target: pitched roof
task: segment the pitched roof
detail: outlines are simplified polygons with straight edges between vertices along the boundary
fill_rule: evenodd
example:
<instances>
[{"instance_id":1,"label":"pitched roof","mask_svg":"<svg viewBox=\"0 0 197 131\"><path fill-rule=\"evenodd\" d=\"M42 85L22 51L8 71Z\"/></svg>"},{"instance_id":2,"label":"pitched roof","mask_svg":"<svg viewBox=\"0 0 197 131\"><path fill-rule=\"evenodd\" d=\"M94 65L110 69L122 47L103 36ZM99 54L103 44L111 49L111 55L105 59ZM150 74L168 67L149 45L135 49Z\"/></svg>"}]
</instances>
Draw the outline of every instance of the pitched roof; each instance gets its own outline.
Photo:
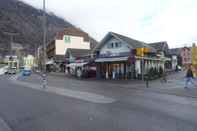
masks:
<instances>
[{"instance_id":1,"label":"pitched roof","mask_svg":"<svg viewBox=\"0 0 197 131\"><path fill-rule=\"evenodd\" d=\"M151 49L152 52L156 52L156 50L152 47L147 44L147 43L137 40L130 38L126 36L121 35L113 32L109 32L105 37L100 43L101 44L98 44L95 48L95 50L99 49L105 41L109 36L113 36L123 42L128 44L130 47L131 48L135 49L138 48L146 47Z\"/></svg>"},{"instance_id":2,"label":"pitched roof","mask_svg":"<svg viewBox=\"0 0 197 131\"><path fill-rule=\"evenodd\" d=\"M82 37L84 38L84 41L88 42L90 39L89 35L87 35L89 34L85 32L78 28L72 27L68 27L64 29L64 31L57 32L56 37L56 39L62 40L64 35L68 35Z\"/></svg>"},{"instance_id":3,"label":"pitched roof","mask_svg":"<svg viewBox=\"0 0 197 131\"><path fill-rule=\"evenodd\" d=\"M169 49L169 54L171 55L175 55L179 56L181 53L182 48L171 48L173 49Z\"/></svg>"},{"instance_id":4,"label":"pitched roof","mask_svg":"<svg viewBox=\"0 0 197 131\"><path fill-rule=\"evenodd\" d=\"M149 45L156 49L158 51L164 51L167 47L168 49L168 45L166 41L163 41L161 42L149 43Z\"/></svg>"},{"instance_id":5,"label":"pitched roof","mask_svg":"<svg viewBox=\"0 0 197 131\"><path fill-rule=\"evenodd\" d=\"M131 45L133 49L134 48L139 48L144 47L148 47L148 45L141 41L136 40L128 37L126 36L121 35L113 32L111 32L111 33L119 38L125 42Z\"/></svg>"},{"instance_id":6,"label":"pitched roof","mask_svg":"<svg viewBox=\"0 0 197 131\"><path fill-rule=\"evenodd\" d=\"M78 49L68 48L67 51L67 53L72 53L70 54L74 57L79 57L86 56L90 54L90 50L88 49Z\"/></svg>"}]
</instances>

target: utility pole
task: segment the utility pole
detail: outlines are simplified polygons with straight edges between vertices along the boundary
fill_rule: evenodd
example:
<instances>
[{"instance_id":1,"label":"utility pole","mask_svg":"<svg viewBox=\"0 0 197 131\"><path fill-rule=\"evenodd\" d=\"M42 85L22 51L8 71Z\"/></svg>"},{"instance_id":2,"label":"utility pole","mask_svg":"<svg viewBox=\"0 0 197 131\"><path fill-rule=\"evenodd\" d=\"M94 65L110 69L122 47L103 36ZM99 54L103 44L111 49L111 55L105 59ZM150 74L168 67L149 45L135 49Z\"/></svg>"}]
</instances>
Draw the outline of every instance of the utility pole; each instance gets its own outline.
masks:
<instances>
[{"instance_id":1,"label":"utility pole","mask_svg":"<svg viewBox=\"0 0 197 131\"><path fill-rule=\"evenodd\" d=\"M43 89L45 89L47 85L46 72L46 61L47 57L46 52L46 32L47 34L46 29L46 10L45 3L46 5L45 0L43 0L43 64L44 62L43 67L43 73L42 80L43 78L42 82L43 81L42 85Z\"/></svg>"},{"instance_id":2,"label":"utility pole","mask_svg":"<svg viewBox=\"0 0 197 131\"><path fill-rule=\"evenodd\" d=\"M46 73L46 56L47 58L46 53L46 32L47 34L46 29L46 5L45 0L43 0L43 64L44 62L43 67L43 72Z\"/></svg>"},{"instance_id":3,"label":"utility pole","mask_svg":"<svg viewBox=\"0 0 197 131\"><path fill-rule=\"evenodd\" d=\"M144 55L144 48L145 47L141 48L142 56L142 79L144 82L144 69L145 65L143 64L145 64Z\"/></svg>"},{"instance_id":4,"label":"utility pole","mask_svg":"<svg viewBox=\"0 0 197 131\"><path fill-rule=\"evenodd\" d=\"M4 32L3 31L4 34L10 36L10 46L9 50L10 56L14 55L12 53L12 49L13 37L19 35L18 33Z\"/></svg>"}]
</instances>

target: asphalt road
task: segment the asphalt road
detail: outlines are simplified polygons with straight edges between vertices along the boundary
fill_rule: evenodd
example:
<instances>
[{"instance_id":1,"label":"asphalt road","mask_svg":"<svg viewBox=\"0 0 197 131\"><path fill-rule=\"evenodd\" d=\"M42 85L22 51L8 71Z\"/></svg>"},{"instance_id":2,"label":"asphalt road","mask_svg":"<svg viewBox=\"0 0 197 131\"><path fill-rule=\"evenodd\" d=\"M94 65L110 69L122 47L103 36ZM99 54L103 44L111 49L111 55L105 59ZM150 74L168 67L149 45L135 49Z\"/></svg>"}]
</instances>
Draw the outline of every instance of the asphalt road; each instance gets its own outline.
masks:
<instances>
[{"instance_id":1,"label":"asphalt road","mask_svg":"<svg viewBox=\"0 0 197 131\"><path fill-rule=\"evenodd\" d=\"M197 100L195 99L185 98L141 91L128 92L124 95L113 95L113 90L110 94L116 101L104 104L95 103L60 95L54 93L25 87L11 83L7 76L0 76L0 118L5 121L12 131L197 131L197 115L196 111L197 107ZM108 96L108 93L104 94Z\"/></svg>"}]
</instances>

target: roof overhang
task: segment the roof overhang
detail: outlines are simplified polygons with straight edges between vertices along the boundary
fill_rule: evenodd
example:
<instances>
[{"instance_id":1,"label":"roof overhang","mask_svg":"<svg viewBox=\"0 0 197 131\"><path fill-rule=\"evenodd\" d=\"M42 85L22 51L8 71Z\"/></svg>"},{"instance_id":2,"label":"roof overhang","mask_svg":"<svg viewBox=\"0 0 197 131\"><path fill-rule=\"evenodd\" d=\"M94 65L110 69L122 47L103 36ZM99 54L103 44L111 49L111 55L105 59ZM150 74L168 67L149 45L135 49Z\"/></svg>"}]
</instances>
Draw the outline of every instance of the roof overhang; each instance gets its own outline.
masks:
<instances>
[{"instance_id":1,"label":"roof overhang","mask_svg":"<svg viewBox=\"0 0 197 131\"><path fill-rule=\"evenodd\" d=\"M97 63L108 62L114 62L123 61L127 61L128 59L128 57L116 57L112 58L98 58L94 61Z\"/></svg>"}]
</instances>

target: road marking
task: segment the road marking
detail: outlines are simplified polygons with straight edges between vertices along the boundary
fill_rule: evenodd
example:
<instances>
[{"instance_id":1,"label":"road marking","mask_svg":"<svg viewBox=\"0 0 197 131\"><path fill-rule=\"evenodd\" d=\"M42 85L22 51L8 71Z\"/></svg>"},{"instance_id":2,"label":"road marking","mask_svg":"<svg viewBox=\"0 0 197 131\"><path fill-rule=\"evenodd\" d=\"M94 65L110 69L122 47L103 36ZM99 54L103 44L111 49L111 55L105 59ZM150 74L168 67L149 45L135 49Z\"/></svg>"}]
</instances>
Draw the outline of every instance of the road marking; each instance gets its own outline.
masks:
<instances>
[{"instance_id":1,"label":"road marking","mask_svg":"<svg viewBox=\"0 0 197 131\"><path fill-rule=\"evenodd\" d=\"M21 77L21 73L19 73L19 74L11 76L9 79L9 80L13 80L14 81L18 79L19 77L20 75Z\"/></svg>"},{"instance_id":2,"label":"road marking","mask_svg":"<svg viewBox=\"0 0 197 131\"><path fill-rule=\"evenodd\" d=\"M43 90L42 85L35 84L19 81L17 79L16 77L13 77L13 79L9 79L14 83L25 87L27 87L38 90L48 92L54 93L60 95L74 98L90 102L104 104L111 103L115 102L115 99L101 95L93 93L78 91L62 88L53 87L47 86L48 87L44 89Z\"/></svg>"}]
</instances>

